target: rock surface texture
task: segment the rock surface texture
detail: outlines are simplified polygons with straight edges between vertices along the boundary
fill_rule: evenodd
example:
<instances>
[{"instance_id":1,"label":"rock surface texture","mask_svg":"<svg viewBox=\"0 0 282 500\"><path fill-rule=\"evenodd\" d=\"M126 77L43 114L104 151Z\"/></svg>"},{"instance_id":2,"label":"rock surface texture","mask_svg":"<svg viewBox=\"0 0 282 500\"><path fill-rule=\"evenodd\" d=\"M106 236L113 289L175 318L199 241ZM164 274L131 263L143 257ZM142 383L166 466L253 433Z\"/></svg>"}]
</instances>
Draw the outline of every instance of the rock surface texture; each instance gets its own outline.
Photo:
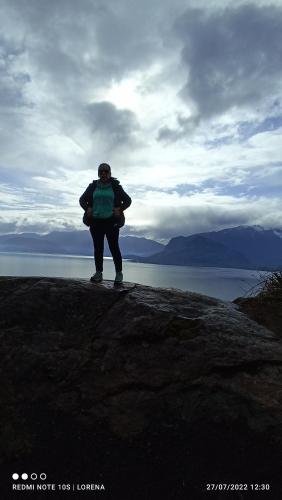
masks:
<instances>
[{"instance_id":1,"label":"rock surface texture","mask_svg":"<svg viewBox=\"0 0 282 500\"><path fill-rule=\"evenodd\" d=\"M261 326L241 312L237 305L193 293L128 284L116 289L110 281L97 285L81 280L49 278L0 278L1 315L1 429L1 468L8 476L12 471L26 469L30 472L47 472L49 482L66 483L104 483L106 491L98 495L110 499L155 499L248 498L257 498L257 491L252 492L251 484L270 483L267 498L279 498L282 434L282 344L279 335ZM247 484L248 488L240 491L207 491L207 483ZM59 498L63 493L56 492L51 498ZM33 493L32 498L42 498L42 494Z\"/></svg>"}]
</instances>

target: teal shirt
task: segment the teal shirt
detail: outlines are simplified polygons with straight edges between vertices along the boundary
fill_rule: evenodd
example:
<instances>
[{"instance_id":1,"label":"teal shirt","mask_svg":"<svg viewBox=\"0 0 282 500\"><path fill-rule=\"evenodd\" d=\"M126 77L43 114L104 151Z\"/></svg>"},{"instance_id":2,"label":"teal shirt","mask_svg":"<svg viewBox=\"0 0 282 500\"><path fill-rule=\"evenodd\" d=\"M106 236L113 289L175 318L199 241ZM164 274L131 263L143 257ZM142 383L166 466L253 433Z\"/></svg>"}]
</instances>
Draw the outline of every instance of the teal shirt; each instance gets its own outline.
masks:
<instances>
[{"instance_id":1,"label":"teal shirt","mask_svg":"<svg viewBox=\"0 0 282 500\"><path fill-rule=\"evenodd\" d=\"M109 218L113 216L114 200L114 192L111 183L103 185L102 183L98 182L96 188L93 193L93 218L105 219Z\"/></svg>"}]
</instances>

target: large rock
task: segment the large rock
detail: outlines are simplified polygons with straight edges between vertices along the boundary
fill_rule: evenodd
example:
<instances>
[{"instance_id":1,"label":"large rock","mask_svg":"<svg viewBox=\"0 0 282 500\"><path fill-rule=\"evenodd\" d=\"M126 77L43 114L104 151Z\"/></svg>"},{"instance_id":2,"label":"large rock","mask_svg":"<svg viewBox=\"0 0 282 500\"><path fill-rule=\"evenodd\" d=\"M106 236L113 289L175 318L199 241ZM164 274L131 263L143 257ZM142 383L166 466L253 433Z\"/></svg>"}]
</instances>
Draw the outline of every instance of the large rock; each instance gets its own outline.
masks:
<instances>
[{"instance_id":1,"label":"large rock","mask_svg":"<svg viewBox=\"0 0 282 500\"><path fill-rule=\"evenodd\" d=\"M236 305L198 294L129 284L115 289L110 281L97 286L86 281L49 278L0 278L1 319L1 379L2 469L6 475L6 494L11 495L10 473L16 470L27 472L47 470L49 482L104 483L106 490L102 497L114 499L158 499L206 498L208 492L215 498L248 498L252 495L250 483L271 483L267 498L278 498L281 460L282 428L282 346L278 336L241 313ZM249 486L242 497L233 491L206 492L206 483L243 483Z\"/></svg>"}]
</instances>

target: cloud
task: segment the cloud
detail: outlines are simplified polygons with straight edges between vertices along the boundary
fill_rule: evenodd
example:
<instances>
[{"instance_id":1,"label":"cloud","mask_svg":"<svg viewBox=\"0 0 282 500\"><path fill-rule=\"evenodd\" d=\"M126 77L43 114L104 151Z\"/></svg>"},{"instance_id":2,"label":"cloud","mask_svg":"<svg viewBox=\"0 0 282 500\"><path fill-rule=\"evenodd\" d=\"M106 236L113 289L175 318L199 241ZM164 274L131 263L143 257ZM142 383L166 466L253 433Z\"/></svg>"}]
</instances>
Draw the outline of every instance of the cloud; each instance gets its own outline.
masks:
<instances>
[{"instance_id":1,"label":"cloud","mask_svg":"<svg viewBox=\"0 0 282 500\"><path fill-rule=\"evenodd\" d=\"M279 114L278 116L273 116L265 117L262 121L258 123L245 121L238 124L238 131L239 137L245 140L257 134L264 132L270 131L274 131L282 127L282 115Z\"/></svg>"},{"instance_id":2,"label":"cloud","mask_svg":"<svg viewBox=\"0 0 282 500\"><path fill-rule=\"evenodd\" d=\"M191 135L200 121L198 116L183 117L182 115L178 114L177 117L177 128L170 128L166 126L160 128L158 132L157 140L162 141L167 143L174 142Z\"/></svg>"},{"instance_id":3,"label":"cloud","mask_svg":"<svg viewBox=\"0 0 282 500\"><path fill-rule=\"evenodd\" d=\"M14 67L15 62L19 56L23 53L23 49L13 45L14 44L9 43L2 37L0 37L0 108L7 108L20 107L26 105L23 90L26 83L30 81L30 78L28 74L17 71Z\"/></svg>"},{"instance_id":4,"label":"cloud","mask_svg":"<svg viewBox=\"0 0 282 500\"><path fill-rule=\"evenodd\" d=\"M80 82L79 91L90 85L109 85L113 79L121 79L136 68L140 69L150 64L161 50L162 43L156 30L152 29L156 20L149 16L150 12L156 12L155 5L147 1L140 5L125 1L117 3L110 0L104 3L99 0L82 0L78 6L77 0L51 0L47 2L43 0L6 0L4 12L22 34L26 42L26 49L32 62L44 75L49 81L68 91L74 89L76 82ZM161 17L161 9L157 17Z\"/></svg>"},{"instance_id":5,"label":"cloud","mask_svg":"<svg viewBox=\"0 0 282 500\"><path fill-rule=\"evenodd\" d=\"M182 61L187 69L187 80L181 91L181 95L188 105L191 101L196 105L197 113L201 118L208 118L224 113L233 107L252 106L259 106L263 100L275 99L281 92L282 69L281 65L282 53L281 39L282 23L282 8L273 6L257 6L253 3L235 8L218 9L209 11L202 9L189 9L175 22L175 32L183 44L182 55Z\"/></svg>"},{"instance_id":6,"label":"cloud","mask_svg":"<svg viewBox=\"0 0 282 500\"><path fill-rule=\"evenodd\" d=\"M216 0L208 3L204 0L175 1L135 0L108 1L94 0L76 0L2 0L0 8L2 34L0 40L0 110L3 118L0 134L1 162L1 212L4 224L15 224L16 230L35 227L43 230L74 227L82 229L78 198L92 179L97 177L97 165L103 161L111 163L114 176L119 178L134 200L127 214L127 223L131 231L164 238L184 232L188 233L244 223L276 224L282 214L278 200L281 187L282 78L280 33L282 25L281 2L258 0L252 5L246 1Z\"/></svg>"},{"instance_id":7,"label":"cloud","mask_svg":"<svg viewBox=\"0 0 282 500\"><path fill-rule=\"evenodd\" d=\"M88 105L86 109L86 113L87 119L93 133L99 133L103 135L105 140L113 147L124 145L128 145L132 142L134 133L138 128L138 124L135 116L133 112L128 110L118 110L112 103L103 101L105 102L99 102Z\"/></svg>"},{"instance_id":8,"label":"cloud","mask_svg":"<svg viewBox=\"0 0 282 500\"><path fill-rule=\"evenodd\" d=\"M171 204L168 195L166 205L157 204L149 209L147 208L147 204L138 203L134 210L139 210L142 214L142 220L139 225L132 223L130 218L129 224L135 227L136 231L147 236L160 241L167 241L172 237L181 235L186 236L196 233L222 229L230 227L235 227L239 225L252 225L256 224L264 227L279 228L281 224L282 211L280 205L280 197L273 198L270 204L269 199L264 196L243 196L239 199L234 196L209 195L208 193L196 194L184 205L175 206L175 204Z\"/></svg>"},{"instance_id":9,"label":"cloud","mask_svg":"<svg viewBox=\"0 0 282 500\"><path fill-rule=\"evenodd\" d=\"M33 232L41 234L48 233L53 230L66 231L71 231L76 229L74 225L67 222L58 218L48 218L44 220L42 217L41 221L39 218L34 220L27 218L21 217L20 219L10 222L6 222L4 219L0 218L0 234ZM80 228L81 229L85 229L85 226Z\"/></svg>"}]
</instances>

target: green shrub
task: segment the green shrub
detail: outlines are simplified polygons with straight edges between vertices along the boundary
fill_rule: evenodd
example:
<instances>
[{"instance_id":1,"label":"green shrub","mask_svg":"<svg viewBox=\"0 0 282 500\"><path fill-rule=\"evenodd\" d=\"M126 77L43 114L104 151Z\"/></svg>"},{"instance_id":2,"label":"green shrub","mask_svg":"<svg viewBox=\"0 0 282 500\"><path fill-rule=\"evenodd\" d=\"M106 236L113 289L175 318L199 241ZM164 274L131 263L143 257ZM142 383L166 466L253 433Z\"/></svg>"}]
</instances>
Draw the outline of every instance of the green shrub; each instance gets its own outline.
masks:
<instances>
[{"instance_id":1,"label":"green shrub","mask_svg":"<svg viewBox=\"0 0 282 500\"><path fill-rule=\"evenodd\" d=\"M262 283L258 296L259 298L264 299L281 299L282 301L282 271L278 271L272 273L266 277Z\"/></svg>"}]
</instances>

